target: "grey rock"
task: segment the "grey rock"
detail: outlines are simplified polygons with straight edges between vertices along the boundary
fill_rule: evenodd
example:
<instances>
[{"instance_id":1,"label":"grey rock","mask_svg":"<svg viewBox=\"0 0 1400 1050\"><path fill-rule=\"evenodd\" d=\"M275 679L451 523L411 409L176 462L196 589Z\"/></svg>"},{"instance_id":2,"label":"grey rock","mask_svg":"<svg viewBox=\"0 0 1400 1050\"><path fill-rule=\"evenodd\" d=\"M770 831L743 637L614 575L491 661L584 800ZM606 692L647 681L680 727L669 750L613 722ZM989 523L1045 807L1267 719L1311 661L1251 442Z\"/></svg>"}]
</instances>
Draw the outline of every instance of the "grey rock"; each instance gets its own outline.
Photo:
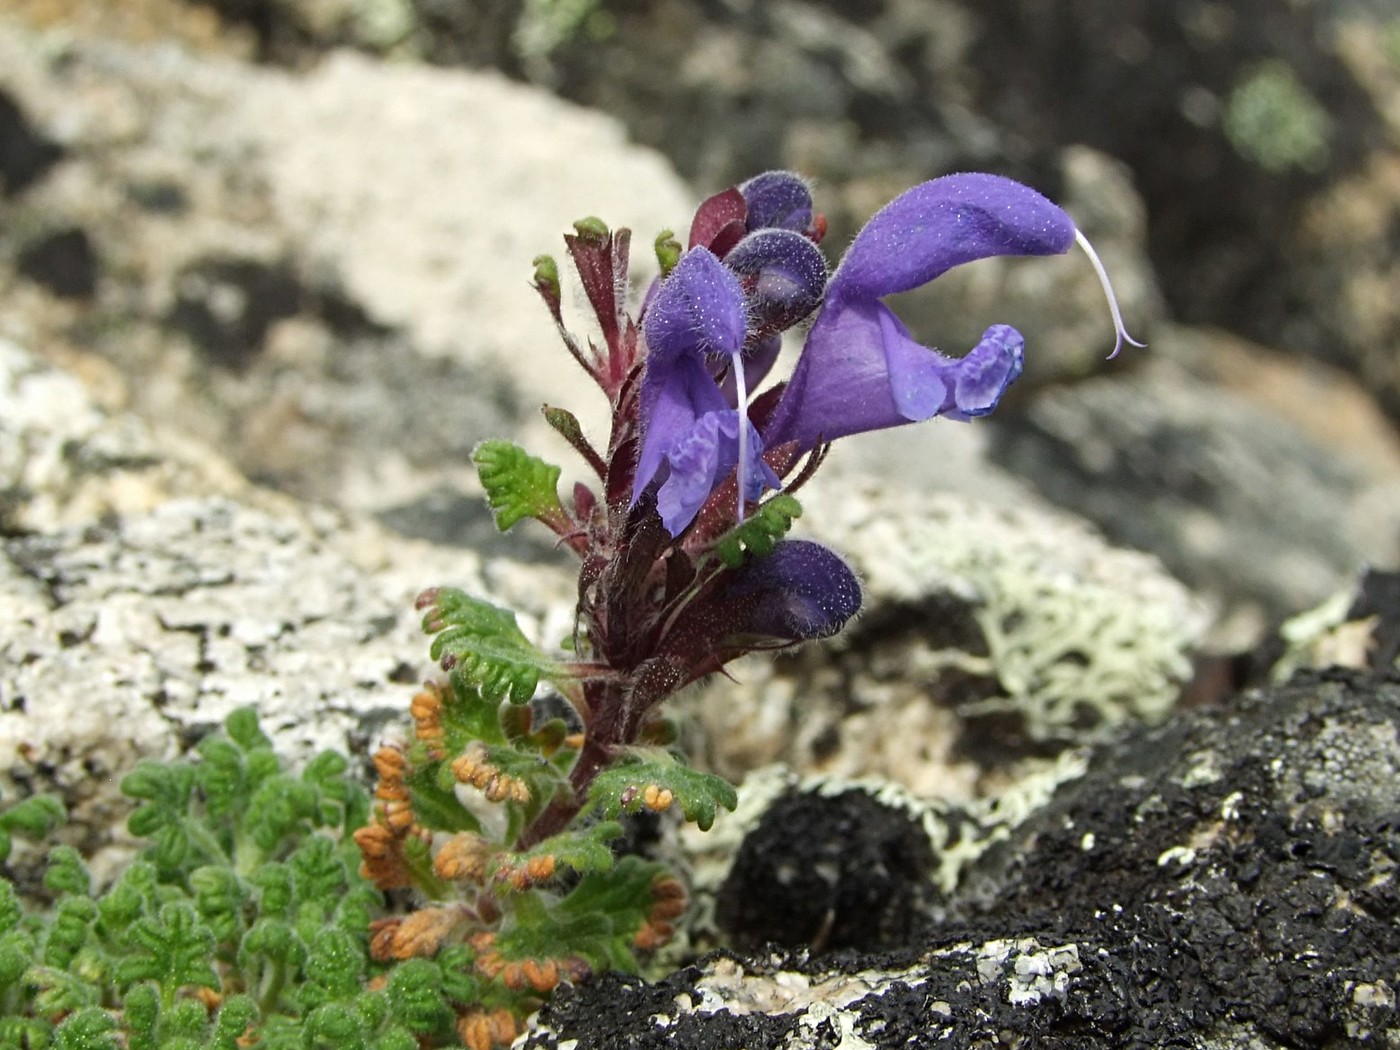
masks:
<instances>
[{"instance_id":1,"label":"grey rock","mask_svg":"<svg viewBox=\"0 0 1400 1050\"><path fill-rule=\"evenodd\" d=\"M0 793L7 797L52 790L70 807L64 832L105 870L113 855L99 855L129 808L117 787L139 759L179 755L236 708L253 705L280 752L297 764L326 747L358 755L399 728L414 684L433 671L412 605L415 594L430 583L452 583L520 610L525 628L556 638L567 631L569 582L560 570L496 560L486 566L473 552L406 541L366 521L323 508L306 508L250 486L218 458L187 439L177 452L131 415L107 414L86 398L80 383L6 344L0 344L0 482L5 515L0 547L0 708Z\"/></svg>"},{"instance_id":2,"label":"grey rock","mask_svg":"<svg viewBox=\"0 0 1400 1050\"><path fill-rule=\"evenodd\" d=\"M292 74L167 47L139 48L69 33L31 31L0 21L0 54L16 130L62 154L62 164L32 162L22 191L0 198L0 276L9 291L0 332L106 384L110 401L219 449L247 476L297 496L383 517L403 531L468 545L482 539L481 516L458 514L479 492L466 458L476 441L504 433L562 449L537 413L540 403L570 403L591 430L601 428L603 404L564 350L530 283L534 256L562 251L561 233L587 214L633 228L637 282L647 279L651 240L663 227L683 228L695 203L660 156L628 144L618 124L492 74L379 64L352 53L333 55L306 73Z\"/></svg>"},{"instance_id":3,"label":"grey rock","mask_svg":"<svg viewBox=\"0 0 1400 1050\"><path fill-rule=\"evenodd\" d=\"M1127 723L1165 718L1192 672L1190 656L1205 637L1207 608L1149 556L1110 547L1092 529L1022 493L1004 504L960 494L925 494L885 483L819 474L801 494L806 511L799 529L847 554L864 581L866 611L835 642L778 658L749 658L733 667L733 678L677 701L702 729L695 747L715 769L731 777L773 762L834 777L883 776L919 795L966 800L989 770L1003 771L1030 756L1051 757L1069 744L1102 736Z\"/></svg>"},{"instance_id":4,"label":"grey rock","mask_svg":"<svg viewBox=\"0 0 1400 1050\"><path fill-rule=\"evenodd\" d=\"M1096 751L1084 775L1066 783L965 875L960 888L937 908L906 916L904 948L879 954L816 954L795 944L748 956L718 953L657 983L614 974L561 993L544 1009L522 1046L535 1050L551 1047L822 1047L981 1046L990 1040L1025 1039L1049 1046L1325 1047L1342 1043L1394 1045L1400 1033L1394 977L1400 958L1394 927L1400 896L1395 877L1394 782L1400 767L1400 681L1340 673L1302 676L1287 686L1245 695L1227 707L1185 713L1162 727L1138 729ZM748 900L753 914L794 906L772 866L803 872L843 825L814 816L807 836L766 839L789 848L733 893ZM822 929L858 925L864 913L827 914ZM870 878L888 877L897 867L875 868Z\"/></svg>"},{"instance_id":5,"label":"grey rock","mask_svg":"<svg viewBox=\"0 0 1400 1050\"><path fill-rule=\"evenodd\" d=\"M1043 495L1098 524L1114 543L1154 552L1182 580L1219 601L1225 618L1259 627L1317 603L1342 586L1362 563L1388 564L1400 555L1400 534L1374 516L1375 507L1397 505L1394 465L1360 458L1350 450L1327 447L1301 428L1239 395L1193 376L1156 353L1148 365L1130 377L1089 382L1043 394L1019 417L1004 418L993 432L994 457L1010 471L1032 479Z\"/></svg>"}]
</instances>

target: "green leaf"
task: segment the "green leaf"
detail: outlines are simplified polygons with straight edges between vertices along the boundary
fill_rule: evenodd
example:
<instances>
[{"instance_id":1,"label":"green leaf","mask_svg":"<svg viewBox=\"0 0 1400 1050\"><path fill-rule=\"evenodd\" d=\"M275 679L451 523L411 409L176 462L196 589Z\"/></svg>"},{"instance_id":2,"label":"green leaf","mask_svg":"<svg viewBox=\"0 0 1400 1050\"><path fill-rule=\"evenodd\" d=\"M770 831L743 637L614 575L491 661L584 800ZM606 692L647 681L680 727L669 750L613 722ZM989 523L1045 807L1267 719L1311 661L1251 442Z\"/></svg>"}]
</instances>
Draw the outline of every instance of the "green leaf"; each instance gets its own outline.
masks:
<instances>
[{"instance_id":1,"label":"green leaf","mask_svg":"<svg viewBox=\"0 0 1400 1050\"><path fill-rule=\"evenodd\" d=\"M90 890L90 876L80 854L72 846L58 845L50 849L49 864L44 876L44 886L52 892L71 895L87 895Z\"/></svg>"},{"instance_id":2,"label":"green leaf","mask_svg":"<svg viewBox=\"0 0 1400 1050\"><path fill-rule=\"evenodd\" d=\"M272 741L260 728L255 707L249 706L237 709L229 714L224 724L228 736L244 751L249 751L272 748Z\"/></svg>"},{"instance_id":3,"label":"green leaf","mask_svg":"<svg viewBox=\"0 0 1400 1050\"><path fill-rule=\"evenodd\" d=\"M524 449L510 442L498 440L481 442L474 450L472 456L499 530L505 532L524 518L534 518L548 524L562 520L566 515L556 492L561 469L527 453Z\"/></svg>"},{"instance_id":4,"label":"green leaf","mask_svg":"<svg viewBox=\"0 0 1400 1050\"><path fill-rule=\"evenodd\" d=\"M637 969L631 941L649 915L655 901L651 886L665 871L664 866L626 855L608 870L584 873L571 892L556 904L549 905L540 894L526 894L513 897L515 923L500 934L493 946L506 960L583 958L594 970L618 969L633 973Z\"/></svg>"},{"instance_id":5,"label":"green leaf","mask_svg":"<svg viewBox=\"0 0 1400 1050\"><path fill-rule=\"evenodd\" d=\"M753 515L718 538L713 549L727 567L735 568L742 564L746 552L760 557L770 553L779 540L790 530L793 521L802 515L802 507L795 497L784 493L779 493L760 506Z\"/></svg>"},{"instance_id":6,"label":"green leaf","mask_svg":"<svg viewBox=\"0 0 1400 1050\"><path fill-rule=\"evenodd\" d=\"M120 1050L121 1044L117 1034L118 1022L109 1012L93 1006L81 1009L67 1017L55 1030L54 1050Z\"/></svg>"},{"instance_id":7,"label":"green leaf","mask_svg":"<svg viewBox=\"0 0 1400 1050\"><path fill-rule=\"evenodd\" d=\"M184 901L164 904L157 917L138 919L129 930L128 937L135 953L119 962L115 977L121 985L143 980L154 980L160 987L164 1001L171 1001L176 990L183 985L195 985L215 989L219 988L219 979L209 962L214 950L214 934L199 919L193 907Z\"/></svg>"},{"instance_id":8,"label":"green leaf","mask_svg":"<svg viewBox=\"0 0 1400 1050\"><path fill-rule=\"evenodd\" d=\"M248 896L248 888L230 869L220 866L206 866L194 870L188 879L194 892L196 906L202 919L207 923L221 945L232 945L242 933L244 922L243 910Z\"/></svg>"},{"instance_id":9,"label":"green leaf","mask_svg":"<svg viewBox=\"0 0 1400 1050\"><path fill-rule=\"evenodd\" d=\"M556 681L567 677L563 669L530 642L520 629L513 613L452 588L443 588L425 593L418 603L427 606L423 622L423 630L434 637L430 655L446 668L454 669L489 702L507 698L516 703L528 703L541 677Z\"/></svg>"},{"instance_id":10,"label":"green leaf","mask_svg":"<svg viewBox=\"0 0 1400 1050\"><path fill-rule=\"evenodd\" d=\"M235 994L227 997L221 1005L209 1036L208 1045L209 1050L240 1050L239 1039L257 1019L258 1013L256 1005L249 996L242 994Z\"/></svg>"},{"instance_id":11,"label":"green leaf","mask_svg":"<svg viewBox=\"0 0 1400 1050\"><path fill-rule=\"evenodd\" d=\"M721 777L690 769L668 753L645 753L638 752L598 774L590 787L588 809L597 809L606 819L614 819L624 813L635 813L647 808L658 810L679 806L686 819L697 824L701 830L709 830L720 807L732 811L737 806L738 798L735 788Z\"/></svg>"},{"instance_id":12,"label":"green leaf","mask_svg":"<svg viewBox=\"0 0 1400 1050\"><path fill-rule=\"evenodd\" d=\"M96 903L87 897L69 895L62 898L55 908L51 918L43 953L44 964L66 970L71 968L72 960L87 941L90 928L98 913Z\"/></svg>"},{"instance_id":13,"label":"green leaf","mask_svg":"<svg viewBox=\"0 0 1400 1050\"><path fill-rule=\"evenodd\" d=\"M404 780L409 790L413 811L419 823L432 830L449 832L468 831L478 832L482 829L479 820L462 805L451 787L442 787L440 780L445 779L452 783L451 776L439 777L439 770L445 769L447 763L435 762L410 771Z\"/></svg>"},{"instance_id":14,"label":"green leaf","mask_svg":"<svg viewBox=\"0 0 1400 1050\"><path fill-rule=\"evenodd\" d=\"M440 970L432 961L425 959L412 959L399 964L390 974L387 991L392 1017L418 1035L440 1034L450 1030L455 1016L442 995Z\"/></svg>"},{"instance_id":15,"label":"green leaf","mask_svg":"<svg viewBox=\"0 0 1400 1050\"><path fill-rule=\"evenodd\" d=\"M148 983L140 983L127 990L122 1002L124 1027L128 1030L129 1050L157 1050L160 1014L160 1004L156 988Z\"/></svg>"},{"instance_id":16,"label":"green leaf","mask_svg":"<svg viewBox=\"0 0 1400 1050\"><path fill-rule=\"evenodd\" d=\"M310 1009L327 1002L353 999L362 992L362 979L367 964L364 946L347 932L334 928L328 928L321 931L311 942L304 970L307 981L300 994L302 1009Z\"/></svg>"},{"instance_id":17,"label":"green leaf","mask_svg":"<svg viewBox=\"0 0 1400 1050\"><path fill-rule=\"evenodd\" d=\"M494 857L489 872L500 891L528 890L537 882L543 882L566 869L581 873L606 871L614 865L615 859L609 842L624 833L622 825L614 821L602 821L580 830L565 832L549 838L531 849L520 853L501 852ZM551 861L546 869L551 873L537 880L529 875L531 861L541 862L547 858Z\"/></svg>"},{"instance_id":18,"label":"green leaf","mask_svg":"<svg viewBox=\"0 0 1400 1050\"><path fill-rule=\"evenodd\" d=\"M24 799L0 813L0 864L7 860L11 847L11 834L16 833L35 841L43 839L65 820L66 814L62 803L55 795L41 794Z\"/></svg>"}]
</instances>

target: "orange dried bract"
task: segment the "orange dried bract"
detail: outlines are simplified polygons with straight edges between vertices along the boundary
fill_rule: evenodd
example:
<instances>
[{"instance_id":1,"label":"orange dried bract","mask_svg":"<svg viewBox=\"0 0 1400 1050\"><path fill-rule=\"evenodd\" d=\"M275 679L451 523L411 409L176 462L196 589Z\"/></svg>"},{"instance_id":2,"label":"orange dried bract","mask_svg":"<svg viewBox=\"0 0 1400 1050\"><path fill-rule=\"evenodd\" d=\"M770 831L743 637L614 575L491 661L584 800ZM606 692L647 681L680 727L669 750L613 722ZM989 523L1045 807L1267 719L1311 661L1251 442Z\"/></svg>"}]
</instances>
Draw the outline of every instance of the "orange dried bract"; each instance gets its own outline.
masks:
<instances>
[{"instance_id":1,"label":"orange dried bract","mask_svg":"<svg viewBox=\"0 0 1400 1050\"><path fill-rule=\"evenodd\" d=\"M466 914L460 907L439 908L422 908L401 918L372 923L371 952L374 958L382 960L391 959L401 960L416 957L430 957L435 955L446 939L459 927Z\"/></svg>"},{"instance_id":2,"label":"orange dried bract","mask_svg":"<svg viewBox=\"0 0 1400 1050\"><path fill-rule=\"evenodd\" d=\"M395 917L371 921L369 929L370 935L370 953L372 958L381 961L385 961L394 957L392 951L398 928L402 921L400 918Z\"/></svg>"},{"instance_id":3,"label":"orange dried bract","mask_svg":"<svg viewBox=\"0 0 1400 1050\"><path fill-rule=\"evenodd\" d=\"M638 950L645 951L653 951L667 943L675 932L674 926L668 923L648 921L643 923L634 936L633 943Z\"/></svg>"},{"instance_id":4,"label":"orange dried bract","mask_svg":"<svg viewBox=\"0 0 1400 1050\"><path fill-rule=\"evenodd\" d=\"M530 858L526 866L526 870L531 880L535 882L544 881L552 877L556 869L556 861L554 855L543 855Z\"/></svg>"},{"instance_id":5,"label":"orange dried bract","mask_svg":"<svg viewBox=\"0 0 1400 1050\"><path fill-rule=\"evenodd\" d=\"M667 809L674 803L675 797L673 792L666 788L660 788L656 785L652 784L646 786L642 793L642 799L645 806L655 812L661 812Z\"/></svg>"},{"instance_id":6,"label":"orange dried bract","mask_svg":"<svg viewBox=\"0 0 1400 1050\"><path fill-rule=\"evenodd\" d=\"M533 959L522 961L521 970L526 980L535 991L542 993L547 993L551 991L558 985L560 978L559 964L553 960L540 961Z\"/></svg>"},{"instance_id":7,"label":"orange dried bract","mask_svg":"<svg viewBox=\"0 0 1400 1050\"><path fill-rule=\"evenodd\" d=\"M372 757L377 776L382 780L396 781L401 779L406 768L407 761L403 751L396 747L384 746L376 750Z\"/></svg>"},{"instance_id":8,"label":"orange dried bract","mask_svg":"<svg viewBox=\"0 0 1400 1050\"><path fill-rule=\"evenodd\" d=\"M352 836L362 856L361 874L372 881L379 888L385 890L412 886L412 878L402 854L403 838L392 829L380 824L371 824L357 829Z\"/></svg>"},{"instance_id":9,"label":"orange dried bract","mask_svg":"<svg viewBox=\"0 0 1400 1050\"><path fill-rule=\"evenodd\" d=\"M490 760L485 746L478 741L471 744L451 765L451 772L459 783L469 784L481 790L490 802L512 801L523 804L529 802L531 797L528 787L522 780L503 772Z\"/></svg>"},{"instance_id":10,"label":"orange dried bract","mask_svg":"<svg viewBox=\"0 0 1400 1050\"><path fill-rule=\"evenodd\" d=\"M478 971L488 978L494 979L506 969L508 962L496 950L490 950L479 955L475 964Z\"/></svg>"},{"instance_id":11,"label":"orange dried bract","mask_svg":"<svg viewBox=\"0 0 1400 1050\"><path fill-rule=\"evenodd\" d=\"M456 834L440 848L433 861L434 871L439 877L450 880L467 880L479 883L485 879L488 860L492 847L484 838L468 831Z\"/></svg>"},{"instance_id":12,"label":"orange dried bract","mask_svg":"<svg viewBox=\"0 0 1400 1050\"><path fill-rule=\"evenodd\" d=\"M666 877L656 879L651 888L654 902L648 917L654 922L671 920L683 914L687 906L687 896L684 888L678 880Z\"/></svg>"},{"instance_id":13,"label":"orange dried bract","mask_svg":"<svg viewBox=\"0 0 1400 1050\"><path fill-rule=\"evenodd\" d=\"M459 1017L457 1027L458 1033L464 1045L470 1050L490 1050L498 1046L504 1047L512 1043L520 1031L515 1018L508 1010L499 1009L494 1011L473 1010Z\"/></svg>"}]
</instances>

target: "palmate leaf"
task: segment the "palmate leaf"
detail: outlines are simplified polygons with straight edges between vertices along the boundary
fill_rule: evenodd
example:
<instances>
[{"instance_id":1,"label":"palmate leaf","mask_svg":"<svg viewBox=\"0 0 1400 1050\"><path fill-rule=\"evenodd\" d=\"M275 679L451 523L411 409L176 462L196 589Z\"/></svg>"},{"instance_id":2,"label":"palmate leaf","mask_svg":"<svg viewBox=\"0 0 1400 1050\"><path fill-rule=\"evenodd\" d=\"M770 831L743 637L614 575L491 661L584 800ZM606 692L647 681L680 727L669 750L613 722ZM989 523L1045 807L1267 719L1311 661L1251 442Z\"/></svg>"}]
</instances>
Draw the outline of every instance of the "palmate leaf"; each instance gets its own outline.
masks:
<instances>
[{"instance_id":1,"label":"palmate leaf","mask_svg":"<svg viewBox=\"0 0 1400 1050\"><path fill-rule=\"evenodd\" d=\"M491 440L480 443L473 451L472 457L499 530L504 532L524 518L535 518L546 522L557 521L566 516L555 489L562 469L527 453L524 449L508 441Z\"/></svg>"},{"instance_id":2,"label":"palmate leaf","mask_svg":"<svg viewBox=\"0 0 1400 1050\"><path fill-rule=\"evenodd\" d=\"M746 552L760 557L770 553L779 540L790 530L793 521L802 515L802 507L796 498L781 492L761 505L753 515L718 538L714 545L715 552L727 567L735 568L742 564Z\"/></svg>"},{"instance_id":3,"label":"palmate leaf","mask_svg":"<svg viewBox=\"0 0 1400 1050\"><path fill-rule=\"evenodd\" d=\"M563 668L530 642L520 629L513 613L468 595L454 588L439 588L424 593L417 602L424 611L423 630L434 637L430 653L446 669L456 669L467 684L477 689L484 699L495 702L507 697L514 703L525 703L530 699L541 677L557 682L568 677Z\"/></svg>"},{"instance_id":4,"label":"palmate leaf","mask_svg":"<svg viewBox=\"0 0 1400 1050\"><path fill-rule=\"evenodd\" d=\"M636 813L643 809L662 810L678 806L686 818L705 830L711 826L720 807L732 811L738 804L736 789L721 777L691 769L666 752L639 753L597 774L590 788L588 808L595 809L606 819L614 819L624 813Z\"/></svg>"}]
</instances>

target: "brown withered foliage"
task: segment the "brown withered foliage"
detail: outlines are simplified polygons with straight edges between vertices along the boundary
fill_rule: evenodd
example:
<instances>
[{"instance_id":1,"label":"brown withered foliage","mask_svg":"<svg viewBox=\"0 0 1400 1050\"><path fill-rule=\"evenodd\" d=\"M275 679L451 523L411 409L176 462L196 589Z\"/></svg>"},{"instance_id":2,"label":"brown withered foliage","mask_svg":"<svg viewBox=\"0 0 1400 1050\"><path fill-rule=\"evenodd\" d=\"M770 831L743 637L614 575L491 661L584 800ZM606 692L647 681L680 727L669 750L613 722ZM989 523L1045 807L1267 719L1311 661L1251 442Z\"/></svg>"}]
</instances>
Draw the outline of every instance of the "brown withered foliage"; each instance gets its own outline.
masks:
<instances>
[{"instance_id":1,"label":"brown withered foliage","mask_svg":"<svg viewBox=\"0 0 1400 1050\"><path fill-rule=\"evenodd\" d=\"M402 959L433 956L452 935L459 930L471 913L459 905L439 908L422 908L405 916L379 920L371 923L370 955L377 960Z\"/></svg>"},{"instance_id":2,"label":"brown withered foliage","mask_svg":"<svg viewBox=\"0 0 1400 1050\"><path fill-rule=\"evenodd\" d=\"M440 878L481 883L486 879L488 861L494 848L484 837L470 832L461 832L454 835L441 846L433 860L434 873Z\"/></svg>"},{"instance_id":3,"label":"brown withered foliage","mask_svg":"<svg viewBox=\"0 0 1400 1050\"><path fill-rule=\"evenodd\" d=\"M494 1011L474 1010L462 1015L458 1021L457 1028L459 1036L468 1050L490 1050L494 1047L509 1046L520 1032L516 1019L508 1010L500 1009Z\"/></svg>"},{"instance_id":4,"label":"brown withered foliage","mask_svg":"<svg viewBox=\"0 0 1400 1050\"><path fill-rule=\"evenodd\" d=\"M427 745L430 760L439 760L445 756L444 733L440 721L444 705L443 694L443 686L438 683L428 682L420 692L414 696L410 704L410 712L415 728L415 738Z\"/></svg>"},{"instance_id":5,"label":"brown withered foliage","mask_svg":"<svg viewBox=\"0 0 1400 1050\"><path fill-rule=\"evenodd\" d=\"M412 879L404 857L403 849L408 830L399 831L378 823L364 826L353 832L353 838L362 856L361 874L368 878L381 890L404 888L412 885Z\"/></svg>"}]
</instances>

